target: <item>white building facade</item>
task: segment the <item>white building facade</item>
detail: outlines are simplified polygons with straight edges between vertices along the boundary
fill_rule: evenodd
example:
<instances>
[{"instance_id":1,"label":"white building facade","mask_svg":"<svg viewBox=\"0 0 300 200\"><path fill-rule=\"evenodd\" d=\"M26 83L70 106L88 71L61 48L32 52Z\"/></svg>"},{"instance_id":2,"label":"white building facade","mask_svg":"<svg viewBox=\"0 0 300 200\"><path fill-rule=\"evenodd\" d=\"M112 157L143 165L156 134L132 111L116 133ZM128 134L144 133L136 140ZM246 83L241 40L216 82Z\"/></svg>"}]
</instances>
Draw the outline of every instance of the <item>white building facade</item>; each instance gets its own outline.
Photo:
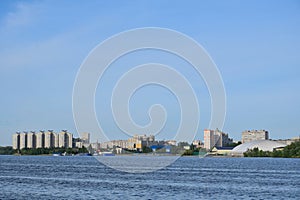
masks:
<instances>
[{"instance_id":1,"label":"white building facade","mask_svg":"<svg viewBox=\"0 0 300 200\"><path fill-rule=\"evenodd\" d=\"M48 132L42 131L36 133L33 131L29 132L16 132L12 137L12 141L13 149L34 148L59 148L57 147L66 148L72 148L73 146L73 134L70 133L66 131L63 131L58 134L52 131L52 130L46 131Z\"/></svg>"},{"instance_id":2,"label":"white building facade","mask_svg":"<svg viewBox=\"0 0 300 200\"><path fill-rule=\"evenodd\" d=\"M219 130L218 129L214 130L205 129L204 132L204 148L208 150L210 150L214 147L224 147L232 143L234 141L230 138L229 138L228 134L225 133Z\"/></svg>"},{"instance_id":3,"label":"white building facade","mask_svg":"<svg viewBox=\"0 0 300 200\"><path fill-rule=\"evenodd\" d=\"M251 141L260 140L268 140L269 138L269 132L265 130L247 130L242 132L242 143L251 142Z\"/></svg>"}]
</instances>

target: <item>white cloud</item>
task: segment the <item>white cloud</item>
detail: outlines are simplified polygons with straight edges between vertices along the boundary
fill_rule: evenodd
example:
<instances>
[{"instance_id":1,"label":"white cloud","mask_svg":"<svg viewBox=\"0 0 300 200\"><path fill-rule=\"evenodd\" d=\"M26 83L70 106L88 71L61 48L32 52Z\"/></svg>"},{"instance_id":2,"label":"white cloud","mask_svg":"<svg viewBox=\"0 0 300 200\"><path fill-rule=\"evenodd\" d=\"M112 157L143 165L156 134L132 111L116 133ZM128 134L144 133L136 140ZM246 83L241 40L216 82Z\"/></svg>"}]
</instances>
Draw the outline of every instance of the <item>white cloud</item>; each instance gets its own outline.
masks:
<instances>
[{"instance_id":1,"label":"white cloud","mask_svg":"<svg viewBox=\"0 0 300 200\"><path fill-rule=\"evenodd\" d=\"M8 12L6 16L3 19L3 28L5 29L16 28L30 25L36 18L36 16L40 11L40 4L36 4L32 3L31 4L22 2L17 2L15 5L15 10Z\"/></svg>"}]
</instances>

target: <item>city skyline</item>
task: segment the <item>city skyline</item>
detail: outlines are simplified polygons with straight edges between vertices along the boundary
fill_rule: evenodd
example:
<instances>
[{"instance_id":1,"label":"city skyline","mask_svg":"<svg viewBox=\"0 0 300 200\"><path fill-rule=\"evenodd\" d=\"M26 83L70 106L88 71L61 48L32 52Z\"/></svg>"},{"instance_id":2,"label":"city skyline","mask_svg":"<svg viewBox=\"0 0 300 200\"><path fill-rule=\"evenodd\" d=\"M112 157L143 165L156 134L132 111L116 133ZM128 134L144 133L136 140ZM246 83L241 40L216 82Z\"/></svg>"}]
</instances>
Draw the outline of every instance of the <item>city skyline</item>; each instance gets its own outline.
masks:
<instances>
[{"instance_id":1,"label":"city skyline","mask_svg":"<svg viewBox=\"0 0 300 200\"><path fill-rule=\"evenodd\" d=\"M115 34L130 29L144 27L161 27L177 30L191 37L204 47L212 58L220 71L226 91L227 101L227 112L224 127L217 127L229 134L234 139L241 140L241 134L243 130L262 129L268 130L271 138L284 139L299 136L298 120L300 116L300 98L299 89L300 59L298 55L300 51L300 11L300 4L296 1L278 2L280 1L246 2L242 5L236 1L218 2L218 6L212 2L199 2L193 1L188 4L179 1L172 3L154 1L148 3L136 1L131 3L136 5L132 7L124 2L119 2L117 6L109 2L87 2L83 5L77 2L21 1L2 1L0 11L0 67L1 114L0 119L0 146L12 145L11 134L18 130L40 130L46 127L54 129L67 129L78 137L72 114L72 96L73 84L80 65L91 50L102 41ZM149 50L145 52L137 52L121 59L112 65L99 84L105 84L104 88L98 88L96 94L96 106L98 120L105 123L105 131L112 134L110 139L126 137L113 122L113 118L110 109L110 95L116 80L125 72L137 64L150 62L167 63L188 78L196 92L198 98L201 113L198 133L196 133L196 139L204 140L202 132L205 128L209 128L210 112L210 97L205 84L201 78L197 76L187 63L169 54ZM149 122L148 109L153 103L162 103L168 112L167 124L157 138L173 138L180 117L176 98L168 91L156 86L147 86L134 95L129 105L133 116L137 124L145 125ZM64 15L67 9L69 15Z\"/></svg>"},{"instance_id":2,"label":"city skyline","mask_svg":"<svg viewBox=\"0 0 300 200\"><path fill-rule=\"evenodd\" d=\"M131 147L134 143L138 143L132 140L140 139L144 141L152 142L155 141L155 136L151 134L135 134L131 137L124 139L115 139L107 141L99 141L98 139L94 141L90 141L91 134L87 132L83 132L80 137L73 137L72 133L68 132L68 130L61 130L60 132L56 132L53 130L44 131L44 130L38 131L18 131L12 134L12 145L13 149L32 148L47 148L70 147L71 143L75 147L87 146L91 144L94 145L98 144L103 147L107 145L111 148L115 145L118 146L127 146L127 142L131 143ZM252 141L269 140L274 140L273 138L269 138L269 132L266 130L246 130L241 133L241 140L234 140L234 138L231 138L229 133L226 133L221 130L217 129L216 130L204 129L203 132L204 137L203 141L196 138L190 143L196 146L202 144L203 148L211 150L214 147L227 147L233 144L244 143L248 143ZM179 143L188 143L188 141L172 140L166 138L162 140L157 140L157 142L162 142L170 144L175 145ZM274 141L279 141L284 142L289 141L299 140L300 136L296 136L291 138L283 138L277 139Z\"/></svg>"}]
</instances>

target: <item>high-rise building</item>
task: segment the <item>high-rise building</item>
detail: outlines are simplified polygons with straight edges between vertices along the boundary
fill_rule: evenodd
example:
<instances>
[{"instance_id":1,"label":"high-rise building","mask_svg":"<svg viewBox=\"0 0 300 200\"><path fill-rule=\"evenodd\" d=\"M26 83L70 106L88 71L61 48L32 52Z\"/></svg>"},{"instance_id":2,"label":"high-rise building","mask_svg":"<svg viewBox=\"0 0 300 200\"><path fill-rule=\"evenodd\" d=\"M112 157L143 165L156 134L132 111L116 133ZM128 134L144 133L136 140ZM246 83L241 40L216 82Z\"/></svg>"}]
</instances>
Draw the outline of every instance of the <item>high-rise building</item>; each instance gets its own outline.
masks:
<instances>
[{"instance_id":1,"label":"high-rise building","mask_svg":"<svg viewBox=\"0 0 300 200\"><path fill-rule=\"evenodd\" d=\"M66 143L65 148L72 148L73 146L73 135L71 133L67 132L66 135L67 136L66 139Z\"/></svg>"},{"instance_id":2,"label":"high-rise building","mask_svg":"<svg viewBox=\"0 0 300 200\"><path fill-rule=\"evenodd\" d=\"M45 146L45 136L44 131L39 131L41 132L36 133L36 148L44 148Z\"/></svg>"},{"instance_id":3,"label":"high-rise building","mask_svg":"<svg viewBox=\"0 0 300 200\"><path fill-rule=\"evenodd\" d=\"M242 132L242 143L244 143L256 140L267 140L269 139L269 135L268 131L264 130L247 130Z\"/></svg>"},{"instance_id":4,"label":"high-rise building","mask_svg":"<svg viewBox=\"0 0 300 200\"><path fill-rule=\"evenodd\" d=\"M27 132L23 132L21 133L20 134L20 148L19 146L20 149L27 148Z\"/></svg>"},{"instance_id":5,"label":"high-rise building","mask_svg":"<svg viewBox=\"0 0 300 200\"><path fill-rule=\"evenodd\" d=\"M61 132L58 134L52 131L53 130L48 130L47 132L43 131L36 133L34 131L28 132L16 132L12 137L13 149L32 148L55 148L59 147L66 148L72 148L73 146L73 135L65 130Z\"/></svg>"},{"instance_id":6,"label":"high-rise building","mask_svg":"<svg viewBox=\"0 0 300 200\"><path fill-rule=\"evenodd\" d=\"M53 132L54 131L50 130L46 132L45 133L45 143L44 148L50 148L54 147L54 139Z\"/></svg>"},{"instance_id":7,"label":"high-rise building","mask_svg":"<svg viewBox=\"0 0 300 200\"><path fill-rule=\"evenodd\" d=\"M59 146L60 148L64 148L65 146L65 132L63 131L58 134L59 140Z\"/></svg>"},{"instance_id":8,"label":"high-rise building","mask_svg":"<svg viewBox=\"0 0 300 200\"><path fill-rule=\"evenodd\" d=\"M17 133L13 134L12 141L13 145L13 149L20 149L20 133L19 132L15 132Z\"/></svg>"},{"instance_id":9,"label":"high-rise building","mask_svg":"<svg viewBox=\"0 0 300 200\"><path fill-rule=\"evenodd\" d=\"M36 148L36 137L35 132L32 131L28 133L27 136L27 148Z\"/></svg>"},{"instance_id":10,"label":"high-rise building","mask_svg":"<svg viewBox=\"0 0 300 200\"><path fill-rule=\"evenodd\" d=\"M218 129L214 130L205 129L204 132L204 148L208 149L206 150L210 150L214 147L223 147L227 146L233 142L234 141L230 138L229 138L228 134L225 133L219 130Z\"/></svg>"},{"instance_id":11,"label":"high-rise building","mask_svg":"<svg viewBox=\"0 0 300 200\"><path fill-rule=\"evenodd\" d=\"M53 136L54 146L55 148L59 147L59 135L58 134L53 132Z\"/></svg>"},{"instance_id":12,"label":"high-rise building","mask_svg":"<svg viewBox=\"0 0 300 200\"><path fill-rule=\"evenodd\" d=\"M213 130L205 129L204 132L204 148L208 149L209 150L213 148L216 144L214 137L214 132Z\"/></svg>"},{"instance_id":13,"label":"high-rise building","mask_svg":"<svg viewBox=\"0 0 300 200\"><path fill-rule=\"evenodd\" d=\"M70 133L66 131L68 130L61 130L63 131L59 133L59 147L64 148L72 148L73 146L73 135Z\"/></svg>"},{"instance_id":14,"label":"high-rise building","mask_svg":"<svg viewBox=\"0 0 300 200\"><path fill-rule=\"evenodd\" d=\"M227 134L223 132L218 129L215 130L215 136L216 134L219 138L217 142L217 147L225 147L232 143L233 143L233 139L231 138L229 138L228 134Z\"/></svg>"},{"instance_id":15,"label":"high-rise building","mask_svg":"<svg viewBox=\"0 0 300 200\"><path fill-rule=\"evenodd\" d=\"M82 143L87 145L90 144L90 133L84 132L85 133L81 133L81 139Z\"/></svg>"}]
</instances>

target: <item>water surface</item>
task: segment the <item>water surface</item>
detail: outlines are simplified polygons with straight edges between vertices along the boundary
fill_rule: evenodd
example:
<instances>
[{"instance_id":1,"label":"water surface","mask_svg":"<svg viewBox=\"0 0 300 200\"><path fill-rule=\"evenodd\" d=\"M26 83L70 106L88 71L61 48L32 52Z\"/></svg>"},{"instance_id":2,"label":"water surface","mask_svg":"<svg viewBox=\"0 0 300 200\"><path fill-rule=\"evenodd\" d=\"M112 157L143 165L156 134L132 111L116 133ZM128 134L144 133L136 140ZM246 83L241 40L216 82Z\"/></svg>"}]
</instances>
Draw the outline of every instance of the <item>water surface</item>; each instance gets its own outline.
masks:
<instances>
[{"instance_id":1,"label":"water surface","mask_svg":"<svg viewBox=\"0 0 300 200\"><path fill-rule=\"evenodd\" d=\"M212 158L182 157L170 166L154 172L148 173L127 173L110 168L104 165L92 157L63 157L41 156L0 156L0 199L122 199L222 199L300 199L300 159L268 158ZM130 158L133 163L135 159ZM139 162L138 157L135 162Z\"/></svg>"}]
</instances>

